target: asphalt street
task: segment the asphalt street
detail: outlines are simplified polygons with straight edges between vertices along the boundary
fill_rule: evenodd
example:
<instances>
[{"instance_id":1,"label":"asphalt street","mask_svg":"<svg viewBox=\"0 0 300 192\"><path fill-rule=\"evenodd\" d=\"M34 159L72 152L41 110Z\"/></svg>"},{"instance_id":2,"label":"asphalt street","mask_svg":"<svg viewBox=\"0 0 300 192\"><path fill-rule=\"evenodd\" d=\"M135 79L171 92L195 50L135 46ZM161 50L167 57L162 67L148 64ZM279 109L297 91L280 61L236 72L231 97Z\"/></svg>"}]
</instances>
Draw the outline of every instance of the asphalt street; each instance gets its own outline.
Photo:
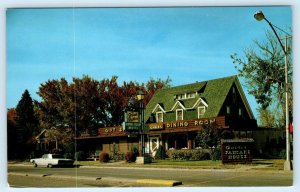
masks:
<instances>
[{"instance_id":1,"label":"asphalt street","mask_svg":"<svg viewBox=\"0 0 300 192\"><path fill-rule=\"evenodd\" d=\"M9 165L8 168L8 181L11 186L18 187L19 183L17 178L24 177L29 181L30 185L35 186L36 177L45 180L44 184L36 184L37 187L44 187L51 186L52 179L57 178L62 178L62 180L69 179L73 180L75 183L66 184L62 182L58 187L81 187L79 180L88 180L93 182L98 180L107 181L107 183L97 184L93 186L141 186L141 184L134 184L134 181L138 179L149 179L172 180L181 181L183 184L178 186L190 187L213 186L292 186L292 172L278 171L252 170L239 170L231 169L225 170L203 169L181 169L159 168L144 168L122 167L91 167L69 168L47 168L39 167L35 168L31 166ZM49 180L47 185L47 179Z\"/></svg>"}]
</instances>

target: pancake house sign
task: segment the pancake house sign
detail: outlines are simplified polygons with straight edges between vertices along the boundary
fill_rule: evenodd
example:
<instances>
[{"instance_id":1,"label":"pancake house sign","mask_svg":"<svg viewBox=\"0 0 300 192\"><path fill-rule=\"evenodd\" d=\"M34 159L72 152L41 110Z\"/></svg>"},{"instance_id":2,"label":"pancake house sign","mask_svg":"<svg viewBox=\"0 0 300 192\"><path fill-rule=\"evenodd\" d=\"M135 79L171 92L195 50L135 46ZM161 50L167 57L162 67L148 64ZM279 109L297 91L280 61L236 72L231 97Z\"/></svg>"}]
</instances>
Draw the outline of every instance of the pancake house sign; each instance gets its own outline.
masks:
<instances>
[{"instance_id":1,"label":"pancake house sign","mask_svg":"<svg viewBox=\"0 0 300 192\"><path fill-rule=\"evenodd\" d=\"M230 163L251 163L253 158L253 152L254 140L251 138L247 138L243 139L235 139L221 140L221 144L222 162L223 164Z\"/></svg>"}]
</instances>

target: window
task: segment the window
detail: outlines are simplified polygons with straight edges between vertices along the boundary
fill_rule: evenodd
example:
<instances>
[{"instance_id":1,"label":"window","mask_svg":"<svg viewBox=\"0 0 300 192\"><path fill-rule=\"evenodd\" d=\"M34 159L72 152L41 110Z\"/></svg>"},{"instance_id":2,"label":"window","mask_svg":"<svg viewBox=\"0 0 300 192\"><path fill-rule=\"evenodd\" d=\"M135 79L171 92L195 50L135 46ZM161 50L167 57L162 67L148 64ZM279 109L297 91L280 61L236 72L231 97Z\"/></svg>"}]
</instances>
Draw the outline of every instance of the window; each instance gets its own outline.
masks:
<instances>
[{"instance_id":1,"label":"window","mask_svg":"<svg viewBox=\"0 0 300 192\"><path fill-rule=\"evenodd\" d=\"M187 93L187 98L195 98L196 94L197 93Z\"/></svg>"},{"instance_id":2,"label":"window","mask_svg":"<svg viewBox=\"0 0 300 192\"><path fill-rule=\"evenodd\" d=\"M163 112L157 112L156 115L156 122L158 123L159 122L163 122Z\"/></svg>"},{"instance_id":3,"label":"window","mask_svg":"<svg viewBox=\"0 0 300 192\"><path fill-rule=\"evenodd\" d=\"M201 106L199 107L198 108L198 118L199 118L204 115L206 110L205 106Z\"/></svg>"},{"instance_id":4,"label":"window","mask_svg":"<svg viewBox=\"0 0 300 192\"><path fill-rule=\"evenodd\" d=\"M183 109L177 109L176 112L176 120L183 120Z\"/></svg>"},{"instance_id":5,"label":"window","mask_svg":"<svg viewBox=\"0 0 300 192\"><path fill-rule=\"evenodd\" d=\"M175 95L175 97L177 100L181 100L186 99L195 98L196 96L196 92L189 92L191 93L179 94Z\"/></svg>"},{"instance_id":6,"label":"window","mask_svg":"<svg viewBox=\"0 0 300 192\"><path fill-rule=\"evenodd\" d=\"M227 106L226 110L227 114L230 114L230 106Z\"/></svg>"},{"instance_id":7,"label":"window","mask_svg":"<svg viewBox=\"0 0 300 192\"><path fill-rule=\"evenodd\" d=\"M238 112L240 117L242 116L242 109L240 107Z\"/></svg>"},{"instance_id":8,"label":"window","mask_svg":"<svg viewBox=\"0 0 300 192\"><path fill-rule=\"evenodd\" d=\"M176 97L178 100L183 99L185 99L185 94L178 94L180 95L176 95Z\"/></svg>"}]
</instances>

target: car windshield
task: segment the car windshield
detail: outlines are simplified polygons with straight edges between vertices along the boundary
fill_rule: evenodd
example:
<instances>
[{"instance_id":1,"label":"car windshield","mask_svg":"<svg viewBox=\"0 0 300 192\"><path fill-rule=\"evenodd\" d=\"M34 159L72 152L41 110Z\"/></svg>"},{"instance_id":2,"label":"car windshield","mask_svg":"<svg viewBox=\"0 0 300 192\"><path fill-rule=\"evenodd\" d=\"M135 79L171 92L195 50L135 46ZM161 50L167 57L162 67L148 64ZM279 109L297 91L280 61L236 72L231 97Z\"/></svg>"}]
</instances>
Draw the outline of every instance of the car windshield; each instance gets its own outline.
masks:
<instances>
[{"instance_id":1,"label":"car windshield","mask_svg":"<svg viewBox=\"0 0 300 192\"><path fill-rule=\"evenodd\" d=\"M56 154L51 156L53 157L51 158L55 159L64 158L64 157L65 156Z\"/></svg>"}]
</instances>

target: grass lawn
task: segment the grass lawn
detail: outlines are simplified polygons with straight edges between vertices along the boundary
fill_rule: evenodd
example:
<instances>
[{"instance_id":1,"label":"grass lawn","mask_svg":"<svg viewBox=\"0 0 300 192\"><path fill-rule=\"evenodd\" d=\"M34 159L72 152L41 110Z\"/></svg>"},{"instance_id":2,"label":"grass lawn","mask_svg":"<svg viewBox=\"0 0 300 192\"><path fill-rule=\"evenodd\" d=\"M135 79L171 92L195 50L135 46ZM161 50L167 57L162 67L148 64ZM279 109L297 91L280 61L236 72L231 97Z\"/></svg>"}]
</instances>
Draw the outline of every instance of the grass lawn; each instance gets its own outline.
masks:
<instances>
[{"instance_id":1,"label":"grass lawn","mask_svg":"<svg viewBox=\"0 0 300 192\"><path fill-rule=\"evenodd\" d=\"M172 160L153 160L153 162L149 164L139 165L141 164L131 163L127 163L124 161L104 163L100 163L99 161L76 161L75 164L85 166L108 166L131 167L138 167L161 168L189 168L194 169L192 168L213 169L233 169L246 168L250 167L254 169L261 169L260 165L265 167L262 169L271 170L283 170L283 164L285 160L279 159L254 159L252 163L253 164L222 164L222 161L218 160L218 161L205 160L199 161L182 161L176 160L178 161Z\"/></svg>"}]
</instances>

